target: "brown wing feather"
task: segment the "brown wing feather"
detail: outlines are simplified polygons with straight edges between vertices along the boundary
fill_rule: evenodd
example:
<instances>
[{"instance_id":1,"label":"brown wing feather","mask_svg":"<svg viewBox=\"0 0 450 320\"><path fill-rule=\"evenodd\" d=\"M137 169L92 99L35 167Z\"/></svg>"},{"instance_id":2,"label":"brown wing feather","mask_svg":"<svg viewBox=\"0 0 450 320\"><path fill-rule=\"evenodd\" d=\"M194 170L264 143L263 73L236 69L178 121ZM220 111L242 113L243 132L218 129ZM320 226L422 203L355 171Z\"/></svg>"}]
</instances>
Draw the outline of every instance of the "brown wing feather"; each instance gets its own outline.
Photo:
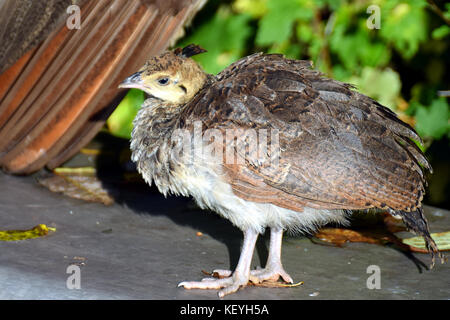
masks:
<instances>
[{"instance_id":1,"label":"brown wing feather","mask_svg":"<svg viewBox=\"0 0 450 320\"><path fill-rule=\"evenodd\" d=\"M269 202L283 207L300 210L305 206L327 209L361 209L374 207L408 211L414 211L419 206L423 196L425 183L421 166L430 167L424 156L410 139L421 140L415 131L396 117L394 113L371 99L354 91L351 85L324 78L319 72L311 70L308 61L288 60L279 55L269 55L255 54L239 61L220 73L213 84L203 90L185 110L187 121L201 120L205 128L229 129L234 128L273 129L278 130L281 150L278 167L251 163L224 165L234 192L244 199L260 202Z\"/></svg>"}]
</instances>

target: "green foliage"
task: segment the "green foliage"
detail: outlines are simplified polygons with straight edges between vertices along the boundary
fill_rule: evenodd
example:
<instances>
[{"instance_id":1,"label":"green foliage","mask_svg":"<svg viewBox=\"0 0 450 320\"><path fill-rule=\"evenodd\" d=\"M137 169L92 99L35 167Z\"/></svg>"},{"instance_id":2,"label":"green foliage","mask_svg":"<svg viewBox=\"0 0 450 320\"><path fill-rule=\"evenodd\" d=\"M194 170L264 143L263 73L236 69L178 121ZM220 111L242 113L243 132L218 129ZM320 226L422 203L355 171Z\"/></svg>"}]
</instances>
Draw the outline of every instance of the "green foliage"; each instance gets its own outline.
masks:
<instances>
[{"instance_id":1,"label":"green foliage","mask_svg":"<svg viewBox=\"0 0 450 320\"><path fill-rule=\"evenodd\" d=\"M292 27L296 21L310 21L313 16L312 4L311 1L305 0L267 0L267 10L266 12L259 21L259 27L257 31L255 43L260 46L263 46L282 43L289 40L292 34L293 29ZM298 9L302 7L302 11Z\"/></svg>"},{"instance_id":2,"label":"green foliage","mask_svg":"<svg viewBox=\"0 0 450 320\"><path fill-rule=\"evenodd\" d=\"M381 37L385 39L387 43L393 46L404 58L408 59L412 57L417 51L420 43L426 40L427 36L428 23L425 9L426 5L426 0L411 0L409 1L384 1L382 16L386 17L382 23L382 26L380 32Z\"/></svg>"},{"instance_id":3,"label":"green foliage","mask_svg":"<svg viewBox=\"0 0 450 320\"><path fill-rule=\"evenodd\" d=\"M450 132L450 125L449 120L450 112L448 103L444 98L434 100L429 108L422 105L417 105L416 118L417 122L416 125L416 129L421 136L426 137L430 137L436 139L441 139L446 133Z\"/></svg>"},{"instance_id":4,"label":"green foliage","mask_svg":"<svg viewBox=\"0 0 450 320\"><path fill-rule=\"evenodd\" d=\"M443 25L433 30L432 34L432 38L437 39L441 39L449 35L450 35L450 27L447 25Z\"/></svg>"},{"instance_id":5,"label":"green foliage","mask_svg":"<svg viewBox=\"0 0 450 320\"><path fill-rule=\"evenodd\" d=\"M145 95L143 91L136 89L130 89L124 98L115 110L107 120L106 125L110 133L118 137L130 139L133 126L132 125L133 120L145 99Z\"/></svg>"}]
</instances>

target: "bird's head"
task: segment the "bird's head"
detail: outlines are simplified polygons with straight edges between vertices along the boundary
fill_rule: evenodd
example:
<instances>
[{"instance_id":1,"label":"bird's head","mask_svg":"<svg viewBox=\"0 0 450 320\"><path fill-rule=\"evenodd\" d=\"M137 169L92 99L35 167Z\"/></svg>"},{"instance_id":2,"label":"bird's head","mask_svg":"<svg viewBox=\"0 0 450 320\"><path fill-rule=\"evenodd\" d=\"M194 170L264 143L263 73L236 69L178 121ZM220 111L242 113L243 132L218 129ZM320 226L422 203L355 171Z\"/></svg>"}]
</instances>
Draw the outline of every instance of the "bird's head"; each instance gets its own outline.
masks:
<instances>
[{"instance_id":1,"label":"bird's head","mask_svg":"<svg viewBox=\"0 0 450 320\"><path fill-rule=\"evenodd\" d=\"M184 104L191 100L195 95L203 86L207 78L207 74L202 69L194 60L189 57L207 51L198 46L192 44L182 49L178 48L173 51L168 51L147 61L140 70L124 80L119 86L119 88L135 88L140 89L152 96L169 103L177 105Z\"/></svg>"}]
</instances>

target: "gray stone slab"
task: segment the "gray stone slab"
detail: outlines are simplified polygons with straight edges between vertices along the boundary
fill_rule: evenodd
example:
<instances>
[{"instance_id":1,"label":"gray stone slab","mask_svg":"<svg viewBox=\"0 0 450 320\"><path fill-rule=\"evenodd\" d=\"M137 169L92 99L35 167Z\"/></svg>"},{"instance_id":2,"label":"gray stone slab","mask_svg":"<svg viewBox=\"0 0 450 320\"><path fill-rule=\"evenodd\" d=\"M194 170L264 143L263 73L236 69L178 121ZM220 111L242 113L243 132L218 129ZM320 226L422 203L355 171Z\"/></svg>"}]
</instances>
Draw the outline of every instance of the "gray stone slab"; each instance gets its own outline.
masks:
<instances>
[{"instance_id":1,"label":"gray stone slab","mask_svg":"<svg viewBox=\"0 0 450 320\"><path fill-rule=\"evenodd\" d=\"M0 299L217 299L216 291L186 290L176 285L183 280L199 280L203 277L201 270L211 271L216 268L233 268L237 265L242 234L228 222L213 214L193 208L188 199L171 197L166 199L152 189L144 187L139 191L121 190L116 204L109 206L72 199L53 193L38 185L33 177L14 177L0 173L0 230L15 229L27 229L41 223L56 227L57 231L41 238L12 242L0 241ZM249 287L224 299L450 299L450 275L449 264L439 264L430 272L420 262L429 265L428 255L420 254L409 256L393 248L360 243L350 244L342 248L318 245L303 237L286 236L284 241L282 258L285 268L295 281L304 281L303 286L292 288L263 288ZM433 233L450 229L450 217L447 211L426 207ZM381 271L381 289L369 290L365 284L369 276L366 272L369 265L378 265ZM76 263L80 268L80 289L68 289L66 283L68 278L67 267ZM258 241L253 266L264 264L267 254L267 236ZM196 236L199 230L203 236Z\"/></svg>"}]
</instances>

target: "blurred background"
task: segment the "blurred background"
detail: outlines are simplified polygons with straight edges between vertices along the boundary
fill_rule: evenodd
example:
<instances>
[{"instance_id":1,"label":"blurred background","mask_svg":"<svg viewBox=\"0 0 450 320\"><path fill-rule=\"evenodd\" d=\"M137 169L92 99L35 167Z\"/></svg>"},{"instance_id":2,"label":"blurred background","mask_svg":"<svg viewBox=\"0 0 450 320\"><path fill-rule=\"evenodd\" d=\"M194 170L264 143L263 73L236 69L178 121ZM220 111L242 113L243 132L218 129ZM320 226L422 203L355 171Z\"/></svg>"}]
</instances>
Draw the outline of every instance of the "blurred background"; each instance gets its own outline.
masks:
<instances>
[{"instance_id":1,"label":"blurred background","mask_svg":"<svg viewBox=\"0 0 450 320\"><path fill-rule=\"evenodd\" d=\"M230 1L210 0L195 17L185 36L175 46L182 46L192 43L200 45L209 52L194 57L209 73L216 74L231 63L242 57L255 52L284 53L288 58L313 60L315 67L329 77L356 85L358 90L394 110L402 120L413 126L424 139L425 145L421 146L432 163L434 174L429 176L429 189L425 203L450 209L450 134L449 113L450 27L450 3L443 1L409 0L363 0L355 1L333 0L238 0ZM142 92L131 90L124 101L108 119L106 129L113 135L128 139L132 128L131 122L144 97ZM372 5L377 7L373 10L368 9Z\"/></svg>"}]
</instances>

